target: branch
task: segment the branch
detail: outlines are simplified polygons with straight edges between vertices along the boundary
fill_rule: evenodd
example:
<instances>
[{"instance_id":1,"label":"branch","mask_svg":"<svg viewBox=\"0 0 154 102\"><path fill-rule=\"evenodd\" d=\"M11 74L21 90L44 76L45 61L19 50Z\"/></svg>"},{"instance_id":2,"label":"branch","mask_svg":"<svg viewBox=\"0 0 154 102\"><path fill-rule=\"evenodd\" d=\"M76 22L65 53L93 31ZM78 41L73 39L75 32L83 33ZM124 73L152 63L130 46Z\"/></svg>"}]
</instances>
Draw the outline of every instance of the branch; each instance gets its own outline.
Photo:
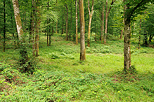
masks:
<instances>
[{"instance_id":1,"label":"branch","mask_svg":"<svg viewBox=\"0 0 154 102\"><path fill-rule=\"evenodd\" d=\"M112 6L116 0L112 0L111 5L109 9L108 14L109 14L112 7Z\"/></svg>"},{"instance_id":2,"label":"branch","mask_svg":"<svg viewBox=\"0 0 154 102\"><path fill-rule=\"evenodd\" d=\"M135 10L141 6L145 3L147 2L143 2L146 0L142 0L136 7L134 7L130 13L130 16L128 17L131 17L135 11Z\"/></svg>"}]
</instances>

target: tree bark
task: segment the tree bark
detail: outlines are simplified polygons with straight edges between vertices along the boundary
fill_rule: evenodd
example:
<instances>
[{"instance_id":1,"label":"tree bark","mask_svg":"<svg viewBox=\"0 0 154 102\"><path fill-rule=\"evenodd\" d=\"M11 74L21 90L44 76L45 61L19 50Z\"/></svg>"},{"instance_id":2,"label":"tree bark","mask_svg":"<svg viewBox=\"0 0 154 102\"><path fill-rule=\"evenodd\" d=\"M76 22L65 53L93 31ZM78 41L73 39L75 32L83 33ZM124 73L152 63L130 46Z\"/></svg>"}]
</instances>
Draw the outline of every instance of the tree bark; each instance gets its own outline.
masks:
<instances>
[{"instance_id":1,"label":"tree bark","mask_svg":"<svg viewBox=\"0 0 154 102\"><path fill-rule=\"evenodd\" d=\"M68 9L67 4L65 5L66 9L66 41L68 41Z\"/></svg>"},{"instance_id":2,"label":"tree bark","mask_svg":"<svg viewBox=\"0 0 154 102\"><path fill-rule=\"evenodd\" d=\"M123 28L121 31L120 39L122 39L123 33Z\"/></svg>"},{"instance_id":3,"label":"tree bark","mask_svg":"<svg viewBox=\"0 0 154 102\"><path fill-rule=\"evenodd\" d=\"M17 28L18 36L18 37L21 43L22 42L24 41L23 36L23 31L21 21L19 10L19 7L18 0L12 0L14 9L14 14Z\"/></svg>"},{"instance_id":4,"label":"tree bark","mask_svg":"<svg viewBox=\"0 0 154 102\"><path fill-rule=\"evenodd\" d=\"M140 45L141 35L141 17L140 19L140 25L139 38L138 49L140 49Z\"/></svg>"},{"instance_id":5,"label":"tree bark","mask_svg":"<svg viewBox=\"0 0 154 102\"><path fill-rule=\"evenodd\" d=\"M128 72L130 67L131 67L131 56L130 41L131 36L130 27L130 20L127 19L130 19L126 17L128 16L124 15L124 71L127 73ZM126 6L128 5L125 5L124 7L124 11L126 14L126 10L130 8Z\"/></svg>"},{"instance_id":6,"label":"tree bark","mask_svg":"<svg viewBox=\"0 0 154 102\"><path fill-rule=\"evenodd\" d=\"M106 40L107 32L108 20L108 0L106 0L106 10L105 23L105 27L104 40L104 44L106 44Z\"/></svg>"},{"instance_id":7,"label":"tree bark","mask_svg":"<svg viewBox=\"0 0 154 102\"><path fill-rule=\"evenodd\" d=\"M107 33L108 27L108 17L111 10L112 6L116 0L112 0L112 2L111 2L109 10L108 9L108 0L106 0L106 12L105 23L105 27L104 40L104 44L106 44L106 39L107 35L108 31Z\"/></svg>"},{"instance_id":8,"label":"tree bark","mask_svg":"<svg viewBox=\"0 0 154 102\"><path fill-rule=\"evenodd\" d=\"M76 44L78 44L78 16L77 7L78 5L77 0L76 1Z\"/></svg>"},{"instance_id":9,"label":"tree bark","mask_svg":"<svg viewBox=\"0 0 154 102\"><path fill-rule=\"evenodd\" d=\"M85 43L85 27L84 14L84 10L83 1L85 0L79 0L79 7L80 11L79 9L80 13L80 60L83 61L86 59L85 52L86 54Z\"/></svg>"},{"instance_id":10,"label":"tree bark","mask_svg":"<svg viewBox=\"0 0 154 102\"><path fill-rule=\"evenodd\" d=\"M39 55L39 32L40 28L39 30L40 24L40 5L39 7L40 3L40 0L37 0L36 5L36 24L35 28L36 30L35 43L36 53L36 57L40 56Z\"/></svg>"},{"instance_id":11,"label":"tree bark","mask_svg":"<svg viewBox=\"0 0 154 102\"><path fill-rule=\"evenodd\" d=\"M32 0L32 7L31 16L30 29L29 42L29 43L33 42L34 30L35 24L34 26L35 16L34 18L35 13L34 2L34 0Z\"/></svg>"},{"instance_id":12,"label":"tree bark","mask_svg":"<svg viewBox=\"0 0 154 102\"><path fill-rule=\"evenodd\" d=\"M47 46L49 46L49 28L50 30L49 26L49 22L50 24L49 19L49 15L47 15ZM48 12L49 10L49 2L48 0L47 7Z\"/></svg>"},{"instance_id":13,"label":"tree bark","mask_svg":"<svg viewBox=\"0 0 154 102\"><path fill-rule=\"evenodd\" d=\"M104 6L103 4L102 17L101 15L102 20L101 27L101 43L103 43L103 39L104 29Z\"/></svg>"},{"instance_id":14,"label":"tree bark","mask_svg":"<svg viewBox=\"0 0 154 102\"><path fill-rule=\"evenodd\" d=\"M28 60L28 55L27 50L24 44L23 46L24 41L25 43L24 39L22 25L20 16L19 7L18 0L12 0L14 11L14 13L16 24L18 35L18 36L20 43L20 53L21 57L22 57L20 61L20 65L23 66L24 70L23 69L24 72L27 71L27 65L25 68L24 63L25 65Z\"/></svg>"},{"instance_id":15,"label":"tree bark","mask_svg":"<svg viewBox=\"0 0 154 102\"><path fill-rule=\"evenodd\" d=\"M4 33L3 38L4 39L3 44L3 52L5 52L5 48L6 42L5 43L6 30L6 16L5 12L6 14L5 10L6 6L5 8L5 0L3 2L4 7L4 11L3 15L4 13L4 18L2 19L4 19L3 32Z\"/></svg>"},{"instance_id":16,"label":"tree bark","mask_svg":"<svg viewBox=\"0 0 154 102\"><path fill-rule=\"evenodd\" d=\"M90 12L90 8L89 5L90 7L89 0L88 1L88 7L89 15L89 19L88 32L88 40L87 43L89 48L90 46L90 38L91 28L91 24L93 12L94 0L92 0L92 7Z\"/></svg>"}]
</instances>

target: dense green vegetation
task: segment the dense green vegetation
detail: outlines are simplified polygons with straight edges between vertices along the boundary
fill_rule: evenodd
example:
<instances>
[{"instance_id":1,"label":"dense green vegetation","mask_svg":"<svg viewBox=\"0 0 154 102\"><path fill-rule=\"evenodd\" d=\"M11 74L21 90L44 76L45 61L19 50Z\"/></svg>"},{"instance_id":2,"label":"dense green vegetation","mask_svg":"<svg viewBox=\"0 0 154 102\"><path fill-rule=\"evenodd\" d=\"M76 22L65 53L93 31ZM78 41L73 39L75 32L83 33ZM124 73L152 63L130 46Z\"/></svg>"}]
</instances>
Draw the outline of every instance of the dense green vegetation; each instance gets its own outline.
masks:
<instances>
[{"instance_id":1,"label":"dense green vegetation","mask_svg":"<svg viewBox=\"0 0 154 102\"><path fill-rule=\"evenodd\" d=\"M153 7L154 0L0 0L0 102L72 102L70 101L79 102L116 102L120 101L125 102L152 102L154 99L154 35L153 31L154 27L154 17Z\"/></svg>"},{"instance_id":2,"label":"dense green vegetation","mask_svg":"<svg viewBox=\"0 0 154 102\"><path fill-rule=\"evenodd\" d=\"M36 69L33 74L23 73L19 72L19 67L18 63L19 58L18 49L9 49L13 46L8 46L6 52L0 52L0 102L7 102L43 102L47 101L50 102L67 102L71 101L78 102L90 101L91 102L126 101L130 102L141 101L147 101L152 102L154 99L154 49L149 47L148 48L142 47L138 51L136 39L132 39L132 64L136 69L132 68L133 72L127 75L123 73L123 40L113 39L109 41L106 45L99 44L99 42L92 42L91 47L86 47L86 56L87 60L83 62L79 61L79 45L75 45L73 41L65 41L63 37L59 34L55 34L52 37L52 42L51 46L45 46L46 42L44 34L41 36L40 51L40 55L35 61Z\"/></svg>"}]
</instances>

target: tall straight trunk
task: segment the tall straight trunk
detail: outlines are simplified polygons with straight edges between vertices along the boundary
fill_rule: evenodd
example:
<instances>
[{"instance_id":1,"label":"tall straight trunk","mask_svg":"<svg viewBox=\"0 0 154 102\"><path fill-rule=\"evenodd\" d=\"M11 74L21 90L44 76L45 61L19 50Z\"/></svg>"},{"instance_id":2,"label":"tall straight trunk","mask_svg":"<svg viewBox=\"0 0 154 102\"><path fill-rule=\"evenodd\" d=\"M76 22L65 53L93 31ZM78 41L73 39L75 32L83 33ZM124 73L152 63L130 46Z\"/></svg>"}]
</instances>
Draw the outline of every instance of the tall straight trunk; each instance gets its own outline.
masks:
<instances>
[{"instance_id":1,"label":"tall straight trunk","mask_svg":"<svg viewBox=\"0 0 154 102\"><path fill-rule=\"evenodd\" d=\"M96 40L96 35L98 31L97 28L97 16L95 12L95 42Z\"/></svg>"},{"instance_id":2,"label":"tall straight trunk","mask_svg":"<svg viewBox=\"0 0 154 102\"><path fill-rule=\"evenodd\" d=\"M123 33L123 28L121 31L120 39L122 39Z\"/></svg>"},{"instance_id":3,"label":"tall straight trunk","mask_svg":"<svg viewBox=\"0 0 154 102\"><path fill-rule=\"evenodd\" d=\"M85 0L79 0L79 4L80 18L80 60L83 61L86 59L85 52L86 54L85 43L85 27L84 14L84 8L83 4L84 6L83 1Z\"/></svg>"},{"instance_id":4,"label":"tall straight trunk","mask_svg":"<svg viewBox=\"0 0 154 102\"><path fill-rule=\"evenodd\" d=\"M77 8L78 4L77 0L76 1L76 44L78 44L78 14L77 10L79 10Z\"/></svg>"},{"instance_id":5,"label":"tall straight trunk","mask_svg":"<svg viewBox=\"0 0 154 102\"><path fill-rule=\"evenodd\" d=\"M139 38L138 49L140 49L140 45L141 35L141 17L140 19L140 27Z\"/></svg>"},{"instance_id":6,"label":"tall straight trunk","mask_svg":"<svg viewBox=\"0 0 154 102\"><path fill-rule=\"evenodd\" d=\"M61 36L64 32L64 18L62 16L62 25L61 32Z\"/></svg>"},{"instance_id":7,"label":"tall straight trunk","mask_svg":"<svg viewBox=\"0 0 154 102\"><path fill-rule=\"evenodd\" d=\"M49 20L49 16L47 16L47 46L49 46L49 28L50 30L49 26L49 22L50 24ZM49 11L49 0L47 3L47 11Z\"/></svg>"},{"instance_id":8,"label":"tall straight trunk","mask_svg":"<svg viewBox=\"0 0 154 102\"><path fill-rule=\"evenodd\" d=\"M35 13L34 2L34 0L32 0L32 4L31 2L32 8L31 15L31 19L30 24L31 22L30 27L30 29L29 42L33 42L34 30L34 26L35 28L34 24L35 16L34 18Z\"/></svg>"},{"instance_id":9,"label":"tall straight trunk","mask_svg":"<svg viewBox=\"0 0 154 102\"><path fill-rule=\"evenodd\" d=\"M58 31L58 19L56 22L56 35ZM56 7L57 5L57 0L56 1Z\"/></svg>"},{"instance_id":10,"label":"tall straight trunk","mask_svg":"<svg viewBox=\"0 0 154 102\"><path fill-rule=\"evenodd\" d=\"M36 55L34 56L38 57L39 55L39 34L40 20L40 5L39 7L40 3L40 0L37 0L36 5L36 27L35 25L36 32L35 41Z\"/></svg>"},{"instance_id":11,"label":"tall straight trunk","mask_svg":"<svg viewBox=\"0 0 154 102\"><path fill-rule=\"evenodd\" d=\"M102 20L101 27L101 43L103 43L103 39L104 31L104 6L103 4L102 17L101 15Z\"/></svg>"},{"instance_id":12,"label":"tall straight trunk","mask_svg":"<svg viewBox=\"0 0 154 102\"><path fill-rule=\"evenodd\" d=\"M70 27L69 30L70 28L69 33L69 40L71 40L72 27L72 5L71 7L71 16L70 23ZM73 38L74 40L74 35ZM72 2L70 3L72 4Z\"/></svg>"},{"instance_id":13,"label":"tall straight trunk","mask_svg":"<svg viewBox=\"0 0 154 102\"><path fill-rule=\"evenodd\" d=\"M66 41L68 41L68 10L67 3L65 7L66 7Z\"/></svg>"},{"instance_id":14,"label":"tall straight trunk","mask_svg":"<svg viewBox=\"0 0 154 102\"><path fill-rule=\"evenodd\" d=\"M131 67L131 56L130 41L131 36L130 27L130 20L127 19L130 19L126 17L128 16L124 15L124 71L127 73L128 72L130 67ZM126 6L128 5L125 5L124 7L124 11L125 13L127 9L128 10L130 8Z\"/></svg>"},{"instance_id":15,"label":"tall straight trunk","mask_svg":"<svg viewBox=\"0 0 154 102\"><path fill-rule=\"evenodd\" d=\"M12 0L13 5L14 9L14 14L17 28L18 36L18 37L21 43L22 42L24 41L23 36L23 32L21 20L19 11L19 7L18 0Z\"/></svg>"},{"instance_id":16,"label":"tall straight trunk","mask_svg":"<svg viewBox=\"0 0 154 102\"><path fill-rule=\"evenodd\" d=\"M89 0L88 1L88 7L89 15L89 19L88 32L88 40L87 43L89 48L90 46L90 38L91 28L91 24L93 12L94 0L92 0L92 7L90 12L90 8L89 5L90 7Z\"/></svg>"},{"instance_id":17,"label":"tall straight trunk","mask_svg":"<svg viewBox=\"0 0 154 102\"><path fill-rule=\"evenodd\" d=\"M5 15L6 16L5 12L6 14L5 9L5 0L3 1L4 7L4 14L3 12L4 15L4 19L3 17L4 21L3 30L4 36L3 34L4 38L2 39L4 39L3 44L3 52L5 52L5 46L6 42L5 41L6 29L6 19Z\"/></svg>"},{"instance_id":18,"label":"tall straight trunk","mask_svg":"<svg viewBox=\"0 0 154 102\"><path fill-rule=\"evenodd\" d=\"M106 44L106 39L107 35L108 31L107 33L108 29L108 17L111 10L112 6L116 0L112 0L112 2L111 2L109 10L108 9L108 0L106 0L106 12L105 23L105 27L104 40L104 44Z\"/></svg>"},{"instance_id":19,"label":"tall straight trunk","mask_svg":"<svg viewBox=\"0 0 154 102\"><path fill-rule=\"evenodd\" d=\"M108 0L106 0L106 9L105 22L105 27L104 40L104 44L106 44L106 40L107 32L108 20Z\"/></svg>"},{"instance_id":20,"label":"tall straight trunk","mask_svg":"<svg viewBox=\"0 0 154 102\"><path fill-rule=\"evenodd\" d=\"M52 34L51 33L51 26L49 24L49 46L51 46L51 34L52 36L53 34L53 25L52 28ZM49 22L51 22L51 19L49 19Z\"/></svg>"}]
</instances>

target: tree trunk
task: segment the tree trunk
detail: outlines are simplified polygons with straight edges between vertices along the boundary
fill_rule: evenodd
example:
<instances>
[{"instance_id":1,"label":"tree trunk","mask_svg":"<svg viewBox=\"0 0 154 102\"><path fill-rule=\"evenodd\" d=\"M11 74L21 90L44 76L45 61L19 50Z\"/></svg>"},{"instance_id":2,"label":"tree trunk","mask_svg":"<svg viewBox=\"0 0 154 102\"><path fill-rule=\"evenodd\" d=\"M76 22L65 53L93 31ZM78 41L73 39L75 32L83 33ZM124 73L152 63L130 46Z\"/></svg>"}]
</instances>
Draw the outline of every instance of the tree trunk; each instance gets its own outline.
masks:
<instances>
[{"instance_id":1,"label":"tree trunk","mask_svg":"<svg viewBox=\"0 0 154 102\"><path fill-rule=\"evenodd\" d=\"M103 39L104 29L104 6L103 4L102 17L101 15L102 20L101 27L101 43L103 43Z\"/></svg>"},{"instance_id":2,"label":"tree trunk","mask_svg":"<svg viewBox=\"0 0 154 102\"><path fill-rule=\"evenodd\" d=\"M127 19L130 19L126 17L128 16L124 15L124 71L127 73L128 72L130 67L131 67L131 56L130 41L131 36L130 27L130 20ZM125 13L127 9L130 9L126 6L128 5L125 5L124 8Z\"/></svg>"},{"instance_id":3,"label":"tree trunk","mask_svg":"<svg viewBox=\"0 0 154 102\"><path fill-rule=\"evenodd\" d=\"M36 24L35 28L36 30L35 43L36 53L36 57L40 56L39 55L39 32L40 28L39 30L40 24L40 5L39 7L40 3L40 0L37 0L36 5Z\"/></svg>"},{"instance_id":4,"label":"tree trunk","mask_svg":"<svg viewBox=\"0 0 154 102\"><path fill-rule=\"evenodd\" d=\"M78 6L77 0L76 1L76 44L78 44L78 17L77 8L77 4Z\"/></svg>"},{"instance_id":5,"label":"tree trunk","mask_svg":"<svg viewBox=\"0 0 154 102\"><path fill-rule=\"evenodd\" d=\"M49 22L50 24L49 19L49 15L47 15L47 46L49 46L49 28L50 30L49 26ZM47 7L47 11L49 11L49 2L48 0Z\"/></svg>"},{"instance_id":6,"label":"tree trunk","mask_svg":"<svg viewBox=\"0 0 154 102\"><path fill-rule=\"evenodd\" d=\"M140 27L139 38L138 49L140 49L140 45L141 35L141 17L140 19Z\"/></svg>"},{"instance_id":7,"label":"tree trunk","mask_svg":"<svg viewBox=\"0 0 154 102\"><path fill-rule=\"evenodd\" d=\"M34 27L36 26L34 26L35 16L34 18L35 13L34 2L34 0L32 0L32 7L31 16L30 29L29 42L29 43L33 42L34 31Z\"/></svg>"},{"instance_id":8,"label":"tree trunk","mask_svg":"<svg viewBox=\"0 0 154 102\"><path fill-rule=\"evenodd\" d=\"M105 27L104 40L104 44L106 44L106 40L107 32L108 20L108 0L106 0L106 10L105 23Z\"/></svg>"},{"instance_id":9,"label":"tree trunk","mask_svg":"<svg viewBox=\"0 0 154 102\"><path fill-rule=\"evenodd\" d=\"M85 43L85 27L84 14L84 8L83 4L84 6L83 1L85 0L79 0L79 7L80 11L79 9L80 13L80 60L83 61L86 59L85 52L86 54Z\"/></svg>"},{"instance_id":10,"label":"tree trunk","mask_svg":"<svg viewBox=\"0 0 154 102\"><path fill-rule=\"evenodd\" d=\"M72 27L72 6L71 7L71 17L70 22L69 35L69 40L71 40ZM71 5L72 5L72 1L71 0Z\"/></svg>"},{"instance_id":11,"label":"tree trunk","mask_svg":"<svg viewBox=\"0 0 154 102\"><path fill-rule=\"evenodd\" d=\"M122 39L123 33L123 28L121 31L120 39Z\"/></svg>"},{"instance_id":12,"label":"tree trunk","mask_svg":"<svg viewBox=\"0 0 154 102\"><path fill-rule=\"evenodd\" d=\"M56 35L58 31L58 19L56 22ZM57 0L56 1L56 7L57 5Z\"/></svg>"},{"instance_id":13,"label":"tree trunk","mask_svg":"<svg viewBox=\"0 0 154 102\"><path fill-rule=\"evenodd\" d=\"M22 42L24 41L23 36L23 31L21 21L19 10L18 0L12 0L14 9L14 14L17 28L18 36L18 37L21 43Z\"/></svg>"},{"instance_id":14,"label":"tree trunk","mask_svg":"<svg viewBox=\"0 0 154 102\"><path fill-rule=\"evenodd\" d=\"M23 46L24 40L23 32L22 25L20 16L19 7L18 0L12 0L14 11L14 13L16 24L18 35L18 36L20 43L20 53L21 57L22 57L20 61L20 65L24 67L25 68L24 71L27 71L27 67L24 66L24 63L25 65L28 60L28 57L27 50L25 46L24 44Z\"/></svg>"},{"instance_id":15,"label":"tree trunk","mask_svg":"<svg viewBox=\"0 0 154 102\"><path fill-rule=\"evenodd\" d=\"M68 41L68 8L66 3L66 12L67 10L66 15L66 41Z\"/></svg>"},{"instance_id":16,"label":"tree trunk","mask_svg":"<svg viewBox=\"0 0 154 102\"><path fill-rule=\"evenodd\" d=\"M106 39L107 35L108 31L107 33L108 27L108 18L110 11L112 7L112 6L116 0L112 0L109 10L108 9L108 0L106 0L106 12L105 23L105 27L104 40L104 44L106 44Z\"/></svg>"},{"instance_id":17,"label":"tree trunk","mask_svg":"<svg viewBox=\"0 0 154 102\"><path fill-rule=\"evenodd\" d=\"M4 14L3 12L4 16L4 21L3 30L4 35L2 36L4 36L3 40L4 38L3 45L3 52L5 52L5 46L6 42L5 41L6 30L5 26L6 28L6 19L5 15L6 16L5 12L6 14L5 9L5 0L3 1L4 7Z\"/></svg>"},{"instance_id":18,"label":"tree trunk","mask_svg":"<svg viewBox=\"0 0 154 102\"><path fill-rule=\"evenodd\" d=\"M88 32L88 40L87 43L89 48L90 46L90 38L91 28L91 24L93 12L94 0L92 0L92 7L90 12L90 8L89 5L90 7L89 0L88 1L88 7L89 15L89 19Z\"/></svg>"}]
</instances>

